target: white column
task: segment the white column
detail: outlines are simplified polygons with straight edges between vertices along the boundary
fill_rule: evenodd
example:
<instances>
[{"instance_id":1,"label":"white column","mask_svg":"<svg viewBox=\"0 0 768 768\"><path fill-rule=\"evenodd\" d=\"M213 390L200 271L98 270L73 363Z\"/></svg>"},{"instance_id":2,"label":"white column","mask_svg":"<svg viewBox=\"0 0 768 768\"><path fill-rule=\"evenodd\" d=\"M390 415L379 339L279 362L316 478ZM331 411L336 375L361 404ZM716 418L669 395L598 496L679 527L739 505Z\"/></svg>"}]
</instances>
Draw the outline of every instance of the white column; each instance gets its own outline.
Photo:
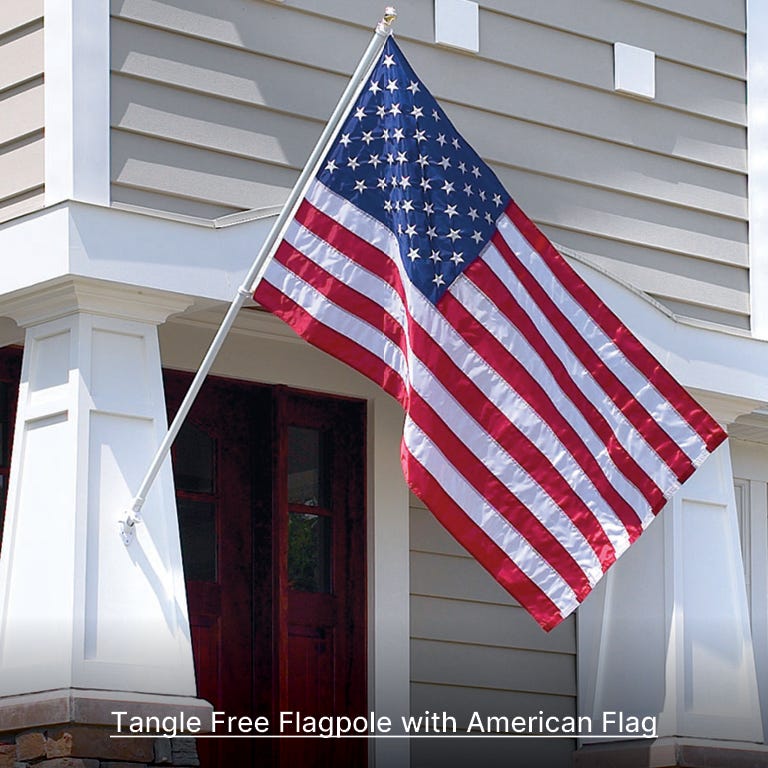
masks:
<instances>
[{"instance_id":1,"label":"white column","mask_svg":"<svg viewBox=\"0 0 768 768\"><path fill-rule=\"evenodd\" d=\"M763 735L729 448L726 441L681 488L638 542L620 559L597 590L579 610L579 713L591 716L595 724L601 724L604 711L640 716L656 715L659 744L676 739L691 740L698 746L751 748ZM705 405L717 416L726 402L721 398ZM650 761L653 748L646 743L640 746ZM735 412L720 420L731 421ZM578 765L591 764L584 758Z\"/></svg>"},{"instance_id":2,"label":"white column","mask_svg":"<svg viewBox=\"0 0 768 768\"><path fill-rule=\"evenodd\" d=\"M167 425L156 326L189 305L185 298L72 279L56 287L41 288L1 305L0 314L10 316L27 329L0 571L0 697L56 689L95 689L193 697L196 691L172 477L169 462L163 468L144 508L144 521L132 546L126 547L119 536L118 519L128 504Z\"/></svg>"}]
</instances>

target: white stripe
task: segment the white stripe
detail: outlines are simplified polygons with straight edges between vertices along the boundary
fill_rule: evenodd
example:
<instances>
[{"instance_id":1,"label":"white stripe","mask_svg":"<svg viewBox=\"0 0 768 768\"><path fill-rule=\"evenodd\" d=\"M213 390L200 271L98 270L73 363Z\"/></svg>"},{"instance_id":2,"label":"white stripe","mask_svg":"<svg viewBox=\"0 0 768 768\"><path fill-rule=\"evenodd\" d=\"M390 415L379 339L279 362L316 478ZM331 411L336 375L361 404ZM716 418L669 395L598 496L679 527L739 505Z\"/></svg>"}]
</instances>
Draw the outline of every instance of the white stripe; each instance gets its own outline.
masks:
<instances>
[{"instance_id":1,"label":"white stripe","mask_svg":"<svg viewBox=\"0 0 768 768\"><path fill-rule=\"evenodd\" d=\"M420 360L414 359L413 388L449 426L456 436L499 481L512 494L540 521L571 555L594 587L603 574L601 564L590 544L573 522L551 497L484 428L471 417L432 373ZM463 474L473 471L465 466Z\"/></svg>"},{"instance_id":2,"label":"white stripe","mask_svg":"<svg viewBox=\"0 0 768 768\"><path fill-rule=\"evenodd\" d=\"M401 349L376 328L340 307L274 259L265 272L264 279L300 306L318 322L352 339L378 357L400 377L406 386L408 377L406 359Z\"/></svg>"},{"instance_id":3,"label":"white stripe","mask_svg":"<svg viewBox=\"0 0 768 768\"><path fill-rule=\"evenodd\" d=\"M406 418L404 430L404 442L412 457L430 473L467 516L493 543L506 553L521 571L539 587L558 608L564 617L569 614L578 606L578 600L574 592L554 568L533 549L519 532L467 482L433 442L410 418Z\"/></svg>"},{"instance_id":4,"label":"white stripe","mask_svg":"<svg viewBox=\"0 0 768 768\"><path fill-rule=\"evenodd\" d=\"M593 457L600 468L606 481L636 510L641 518L650 512L650 505L637 488L614 463L604 444L564 392L547 366L526 338L489 297L469 278L463 276L454 282L449 291L464 307L478 324L486 328L493 328L493 335L508 353L518 361L544 391L550 402L551 407L560 412L584 445L584 449ZM568 460L573 462L573 470L576 474L574 489L595 514L620 555L629 545L629 537L623 524L595 485L592 477L586 474L572 454L568 453ZM549 428L544 416L539 415L543 423ZM536 402L530 406L536 409Z\"/></svg>"},{"instance_id":5,"label":"white stripe","mask_svg":"<svg viewBox=\"0 0 768 768\"><path fill-rule=\"evenodd\" d=\"M614 342L592 318L583 306L575 300L542 258L519 231L511 220L504 216L498 222L499 231L522 264L557 305L574 328L585 340L602 361L627 387L644 408L690 458L698 457L706 447L700 437L680 415L674 407L634 365Z\"/></svg>"},{"instance_id":6,"label":"white stripe","mask_svg":"<svg viewBox=\"0 0 768 768\"><path fill-rule=\"evenodd\" d=\"M554 353L561 361L573 382L606 420L619 443L667 496L679 487L677 477L614 403L605 393L540 309L538 305L522 285L495 246L485 252L485 260L506 286L532 321Z\"/></svg>"},{"instance_id":7,"label":"white stripe","mask_svg":"<svg viewBox=\"0 0 768 768\"><path fill-rule=\"evenodd\" d=\"M332 246L320 237L294 220L286 231L284 239L307 258L332 275L343 284L353 288L377 304L397 322L407 337L407 323L406 310L397 291L385 281L376 275L365 269Z\"/></svg>"}]
</instances>

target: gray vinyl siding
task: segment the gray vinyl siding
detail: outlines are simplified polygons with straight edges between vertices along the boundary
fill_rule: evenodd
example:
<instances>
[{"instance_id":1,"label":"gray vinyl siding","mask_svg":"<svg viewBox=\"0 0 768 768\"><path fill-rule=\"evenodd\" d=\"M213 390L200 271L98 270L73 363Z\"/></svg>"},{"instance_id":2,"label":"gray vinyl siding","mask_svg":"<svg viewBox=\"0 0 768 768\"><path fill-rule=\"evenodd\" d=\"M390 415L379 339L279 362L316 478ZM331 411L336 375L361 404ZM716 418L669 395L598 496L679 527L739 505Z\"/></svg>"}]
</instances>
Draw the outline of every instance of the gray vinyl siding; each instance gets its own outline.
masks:
<instances>
[{"instance_id":1,"label":"gray vinyl siding","mask_svg":"<svg viewBox=\"0 0 768 768\"><path fill-rule=\"evenodd\" d=\"M0 222L42 207L44 176L43 128L44 122L42 0L0 4Z\"/></svg>"},{"instance_id":2,"label":"gray vinyl siding","mask_svg":"<svg viewBox=\"0 0 768 768\"><path fill-rule=\"evenodd\" d=\"M416 499L412 498L410 540L411 554L411 712L415 717L427 711L452 714L459 729L466 727L474 711L486 716L532 716L543 710L549 716L576 716L575 626L573 618L546 635L531 618L438 523ZM570 766L574 743L566 739L531 742L513 739L488 741L482 745L483 765L493 766L524 765ZM472 754L477 755L477 742L471 741L412 741L413 768L439 764L447 768L472 764Z\"/></svg>"},{"instance_id":3,"label":"gray vinyl siding","mask_svg":"<svg viewBox=\"0 0 768 768\"><path fill-rule=\"evenodd\" d=\"M470 142L490 162L515 199L555 242L590 255L601 267L655 297L678 314L745 329L749 327L746 176L745 16L742 0L516 0L481 0L479 56L467 55L433 45L433 4L427 0L401 8L397 36L414 66ZM114 201L209 217L282 203L366 43L382 7L372 1L330 0L321 4L306 0L280 5L257 0L189 0L181 6L168 0L112 0L112 193ZM657 98L649 103L613 92L613 44L616 40L651 49L657 56Z\"/></svg>"}]
</instances>

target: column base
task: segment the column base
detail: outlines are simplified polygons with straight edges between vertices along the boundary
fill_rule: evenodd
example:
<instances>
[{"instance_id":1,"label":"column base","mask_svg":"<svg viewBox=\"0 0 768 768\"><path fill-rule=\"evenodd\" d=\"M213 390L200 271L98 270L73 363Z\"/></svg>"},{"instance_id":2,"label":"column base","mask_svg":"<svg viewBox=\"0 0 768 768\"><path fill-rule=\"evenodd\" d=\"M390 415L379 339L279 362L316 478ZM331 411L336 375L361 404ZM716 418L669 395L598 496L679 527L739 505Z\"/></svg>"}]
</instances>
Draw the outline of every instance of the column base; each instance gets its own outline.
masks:
<instances>
[{"instance_id":1,"label":"column base","mask_svg":"<svg viewBox=\"0 0 768 768\"><path fill-rule=\"evenodd\" d=\"M575 768L768 768L768 746L756 743L667 737L651 740L641 740L616 743L587 744L580 747L574 754L573 764Z\"/></svg>"},{"instance_id":2,"label":"column base","mask_svg":"<svg viewBox=\"0 0 768 768\"><path fill-rule=\"evenodd\" d=\"M0 768L104 768L118 764L123 768L147 768L160 765L193 768L199 765L194 738L182 734L172 738L147 734L143 737L113 738L117 731L117 712L124 712L122 733L129 733L128 724L131 717L151 718L176 718L176 722L194 717L199 718L203 732L209 730L213 708L208 702L197 698L96 690L61 689L0 698Z\"/></svg>"}]
</instances>

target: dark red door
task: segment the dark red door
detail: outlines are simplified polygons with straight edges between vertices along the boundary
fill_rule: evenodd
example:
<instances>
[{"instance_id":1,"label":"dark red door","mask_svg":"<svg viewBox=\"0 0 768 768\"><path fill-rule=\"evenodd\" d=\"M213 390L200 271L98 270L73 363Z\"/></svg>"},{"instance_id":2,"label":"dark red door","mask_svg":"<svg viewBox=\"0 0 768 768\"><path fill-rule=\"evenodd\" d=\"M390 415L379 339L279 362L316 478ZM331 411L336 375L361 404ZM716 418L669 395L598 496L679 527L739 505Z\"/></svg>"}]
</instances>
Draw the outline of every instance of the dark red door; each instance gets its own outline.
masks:
<instances>
[{"instance_id":1,"label":"dark red door","mask_svg":"<svg viewBox=\"0 0 768 768\"><path fill-rule=\"evenodd\" d=\"M205 385L174 447L174 472L199 695L230 715L266 715L276 724L281 711L326 715L366 712L364 464L364 405L356 402L212 378ZM202 766L299 765L365 765L365 742L218 739L198 741ZM170 412L176 409L190 378L176 373L167 375L166 388Z\"/></svg>"}]
</instances>

